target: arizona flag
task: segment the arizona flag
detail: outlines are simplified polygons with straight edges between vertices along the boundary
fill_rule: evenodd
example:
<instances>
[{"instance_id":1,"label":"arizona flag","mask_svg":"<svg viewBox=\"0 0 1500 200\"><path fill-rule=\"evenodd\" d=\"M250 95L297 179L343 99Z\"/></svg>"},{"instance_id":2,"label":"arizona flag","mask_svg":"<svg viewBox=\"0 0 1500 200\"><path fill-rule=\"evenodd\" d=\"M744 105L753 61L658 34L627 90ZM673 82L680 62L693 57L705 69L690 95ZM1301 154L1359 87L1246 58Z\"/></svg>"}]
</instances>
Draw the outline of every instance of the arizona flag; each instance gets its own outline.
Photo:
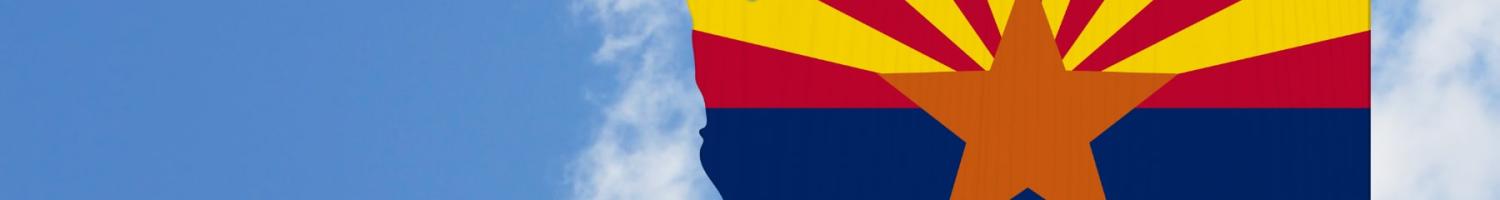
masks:
<instances>
[{"instance_id":1,"label":"arizona flag","mask_svg":"<svg viewBox=\"0 0 1500 200\"><path fill-rule=\"evenodd\" d=\"M701 161L710 179L725 199L1167 199L1367 199L1369 195L1369 2L1364 0L988 0L875 0L688 0L694 24L693 40L698 83L708 107Z\"/></svg>"}]
</instances>

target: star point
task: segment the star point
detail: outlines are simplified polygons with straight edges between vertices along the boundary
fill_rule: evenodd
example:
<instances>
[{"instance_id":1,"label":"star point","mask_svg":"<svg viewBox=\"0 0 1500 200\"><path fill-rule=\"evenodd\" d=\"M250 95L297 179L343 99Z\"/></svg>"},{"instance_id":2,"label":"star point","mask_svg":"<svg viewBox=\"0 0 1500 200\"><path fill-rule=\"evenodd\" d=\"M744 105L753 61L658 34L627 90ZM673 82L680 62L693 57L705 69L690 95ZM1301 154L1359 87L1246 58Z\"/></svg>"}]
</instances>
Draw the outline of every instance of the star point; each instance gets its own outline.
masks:
<instances>
[{"instance_id":1,"label":"star point","mask_svg":"<svg viewBox=\"0 0 1500 200\"><path fill-rule=\"evenodd\" d=\"M976 71L936 73L884 74L883 78L967 143L952 193L952 199L989 199L1006 198L1028 188L1049 199L1105 199L1089 143L1174 76L1169 74L1146 74L1066 71L1063 65L1038 1L1016 1L1005 36L996 54L995 62L990 71Z\"/></svg>"}]
</instances>

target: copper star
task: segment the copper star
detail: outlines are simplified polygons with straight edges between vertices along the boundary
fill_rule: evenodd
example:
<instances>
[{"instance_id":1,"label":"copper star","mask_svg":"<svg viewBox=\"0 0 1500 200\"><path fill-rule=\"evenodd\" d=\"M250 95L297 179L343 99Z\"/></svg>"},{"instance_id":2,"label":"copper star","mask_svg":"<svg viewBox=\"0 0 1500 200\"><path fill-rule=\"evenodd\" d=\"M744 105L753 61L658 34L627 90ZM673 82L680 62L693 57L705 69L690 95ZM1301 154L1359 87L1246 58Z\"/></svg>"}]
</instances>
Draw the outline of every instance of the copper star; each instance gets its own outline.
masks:
<instances>
[{"instance_id":1,"label":"copper star","mask_svg":"<svg viewBox=\"0 0 1500 200\"><path fill-rule=\"evenodd\" d=\"M881 76L965 142L965 150L953 188L951 199L1007 199L1028 187L1048 199L1105 199L1089 143L1175 75L1169 74L1152 74L1066 71L1038 0L1017 0L991 70L939 73L885 74Z\"/></svg>"}]
</instances>

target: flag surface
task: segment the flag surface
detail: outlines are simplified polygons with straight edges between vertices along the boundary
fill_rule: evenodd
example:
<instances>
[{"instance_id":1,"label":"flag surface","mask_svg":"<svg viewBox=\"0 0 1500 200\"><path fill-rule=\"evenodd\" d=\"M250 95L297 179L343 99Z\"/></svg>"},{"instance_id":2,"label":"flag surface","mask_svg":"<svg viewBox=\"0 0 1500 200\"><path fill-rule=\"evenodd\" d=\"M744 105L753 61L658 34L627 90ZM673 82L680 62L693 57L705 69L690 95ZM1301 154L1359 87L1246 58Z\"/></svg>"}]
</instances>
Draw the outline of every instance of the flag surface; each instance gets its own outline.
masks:
<instances>
[{"instance_id":1,"label":"flag surface","mask_svg":"<svg viewBox=\"0 0 1500 200\"><path fill-rule=\"evenodd\" d=\"M1312 1L1274 0L1238 1L1223 0L1185 1L1114 0L1046 1L1026 0L890 1L688 0L694 23L693 42L698 83L708 107L701 161L713 184L726 199L1003 199L1028 196L1055 199L1361 199L1369 197L1369 2L1348 0Z\"/></svg>"}]
</instances>

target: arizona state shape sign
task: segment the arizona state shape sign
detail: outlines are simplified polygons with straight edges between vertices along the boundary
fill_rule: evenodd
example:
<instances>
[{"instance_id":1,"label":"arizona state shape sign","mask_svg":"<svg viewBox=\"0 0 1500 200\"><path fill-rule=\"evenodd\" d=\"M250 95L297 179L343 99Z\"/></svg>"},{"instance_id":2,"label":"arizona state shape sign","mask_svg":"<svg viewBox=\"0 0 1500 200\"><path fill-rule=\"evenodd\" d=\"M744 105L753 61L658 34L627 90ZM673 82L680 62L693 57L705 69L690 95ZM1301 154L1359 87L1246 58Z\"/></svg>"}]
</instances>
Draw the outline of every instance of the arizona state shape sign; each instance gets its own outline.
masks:
<instances>
[{"instance_id":1,"label":"arizona state shape sign","mask_svg":"<svg viewBox=\"0 0 1500 200\"><path fill-rule=\"evenodd\" d=\"M693 18L697 79L708 108L701 162L713 183L725 199L1004 199L1028 197L1059 199L1367 199L1369 194L1369 2L1364 0L959 0L865 1L843 0L688 0Z\"/></svg>"}]
</instances>

